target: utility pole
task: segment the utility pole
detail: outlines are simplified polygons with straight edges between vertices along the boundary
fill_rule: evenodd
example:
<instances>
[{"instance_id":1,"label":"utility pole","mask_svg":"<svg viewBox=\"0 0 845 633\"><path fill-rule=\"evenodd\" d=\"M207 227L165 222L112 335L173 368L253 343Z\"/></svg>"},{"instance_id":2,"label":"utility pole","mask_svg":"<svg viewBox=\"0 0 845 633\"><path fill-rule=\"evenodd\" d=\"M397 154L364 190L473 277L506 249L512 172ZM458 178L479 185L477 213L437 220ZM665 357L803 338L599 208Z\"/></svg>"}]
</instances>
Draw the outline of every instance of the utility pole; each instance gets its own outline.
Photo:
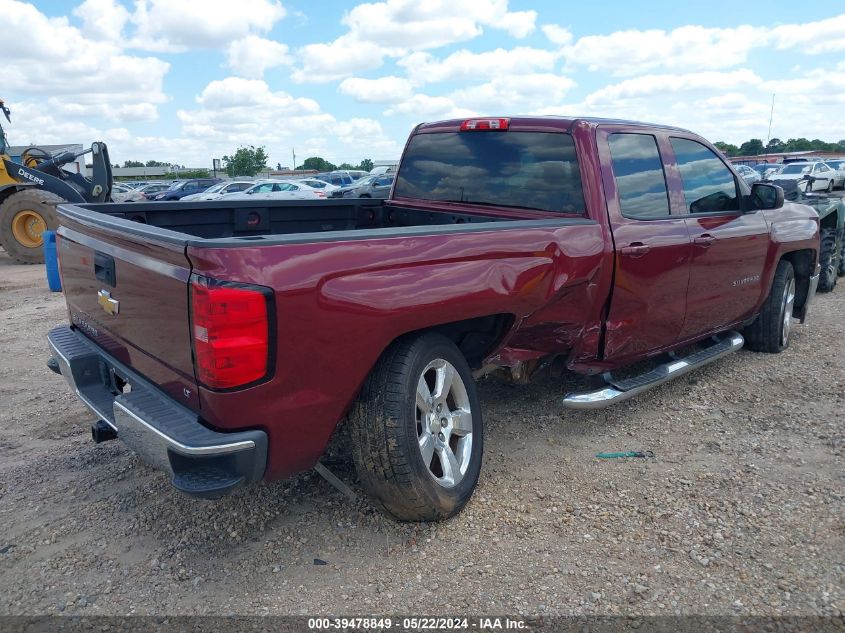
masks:
<instances>
[{"instance_id":1,"label":"utility pole","mask_svg":"<svg viewBox=\"0 0 845 633\"><path fill-rule=\"evenodd\" d=\"M296 171L296 159L295 148L292 148L292 155L293 159L292 170Z\"/></svg>"},{"instance_id":2,"label":"utility pole","mask_svg":"<svg viewBox=\"0 0 845 633\"><path fill-rule=\"evenodd\" d=\"M768 149L769 142L771 138L771 130L773 115L773 111L775 99L775 93L773 93L771 106L770 113L770 118L769 122L767 138L765 148L768 154Z\"/></svg>"}]
</instances>

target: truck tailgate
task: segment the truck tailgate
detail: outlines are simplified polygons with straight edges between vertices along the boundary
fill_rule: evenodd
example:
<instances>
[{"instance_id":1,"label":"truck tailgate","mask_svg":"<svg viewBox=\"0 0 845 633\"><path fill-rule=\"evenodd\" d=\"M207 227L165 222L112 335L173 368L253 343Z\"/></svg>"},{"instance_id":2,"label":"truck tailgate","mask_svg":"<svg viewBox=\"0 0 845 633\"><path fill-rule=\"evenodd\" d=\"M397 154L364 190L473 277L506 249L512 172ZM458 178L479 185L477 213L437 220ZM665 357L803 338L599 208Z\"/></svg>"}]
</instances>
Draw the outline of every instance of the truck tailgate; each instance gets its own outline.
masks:
<instances>
[{"instance_id":1,"label":"truck tailgate","mask_svg":"<svg viewBox=\"0 0 845 633\"><path fill-rule=\"evenodd\" d=\"M63 215L57 241L64 291L72 324L111 355L140 374L187 407L198 410L199 404L193 367L190 329L188 287L192 267L185 254L185 243L178 239L156 240L144 234L140 224L138 232L129 232Z\"/></svg>"}]
</instances>

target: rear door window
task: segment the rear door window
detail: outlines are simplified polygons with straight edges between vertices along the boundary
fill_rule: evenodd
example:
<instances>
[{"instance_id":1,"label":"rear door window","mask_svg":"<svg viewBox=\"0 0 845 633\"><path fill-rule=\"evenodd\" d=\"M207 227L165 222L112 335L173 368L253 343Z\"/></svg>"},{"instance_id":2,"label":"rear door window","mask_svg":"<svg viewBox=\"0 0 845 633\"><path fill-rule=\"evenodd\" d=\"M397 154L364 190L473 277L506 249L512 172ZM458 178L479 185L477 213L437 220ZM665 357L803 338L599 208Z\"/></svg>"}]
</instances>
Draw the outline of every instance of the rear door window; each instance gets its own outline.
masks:
<instances>
[{"instance_id":1,"label":"rear door window","mask_svg":"<svg viewBox=\"0 0 845 633\"><path fill-rule=\"evenodd\" d=\"M394 187L394 196L432 200L529 209L560 213L584 214L585 210L580 171L572 137L565 133L508 131L504 132L473 131L418 134L410 138Z\"/></svg>"},{"instance_id":2,"label":"rear door window","mask_svg":"<svg viewBox=\"0 0 845 633\"><path fill-rule=\"evenodd\" d=\"M690 139L672 137L670 140L682 179L686 204L689 213L707 213L733 211L739 211L739 198L737 184L733 174L723 162L705 145Z\"/></svg>"},{"instance_id":3,"label":"rear door window","mask_svg":"<svg viewBox=\"0 0 845 633\"><path fill-rule=\"evenodd\" d=\"M623 216L639 219L656 219L669 217L670 210L667 186L662 162L655 137L651 135L632 133L615 133L608 136L608 140L621 211Z\"/></svg>"}]
</instances>

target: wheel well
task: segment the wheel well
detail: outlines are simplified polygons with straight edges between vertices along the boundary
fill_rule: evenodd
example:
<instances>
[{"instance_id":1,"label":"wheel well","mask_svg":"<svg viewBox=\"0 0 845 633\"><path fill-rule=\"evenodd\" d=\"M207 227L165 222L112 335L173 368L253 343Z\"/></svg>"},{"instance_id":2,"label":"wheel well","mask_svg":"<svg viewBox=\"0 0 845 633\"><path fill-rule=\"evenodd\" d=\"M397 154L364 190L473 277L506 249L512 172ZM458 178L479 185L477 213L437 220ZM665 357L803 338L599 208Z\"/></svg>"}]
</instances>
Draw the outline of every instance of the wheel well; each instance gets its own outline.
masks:
<instances>
[{"instance_id":1,"label":"wheel well","mask_svg":"<svg viewBox=\"0 0 845 633\"><path fill-rule=\"evenodd\" d=\"M494 314L446 323L406 333L405 336L427 332L436 332L445 336L455 343L473 369L479 368L484 360L498 345L515 320L514 314Z\"/></svg>"},{"instance_id":2,"label":"wheel well","mask_svg":"<svg viewBox=\"0 0 845 633\"><path fill-rule=\"evenodd\" d=\"M837 229L838 213L832 212L820 220L820 228L825 229Z\"/></svg>"},{"instance_id":3,"label":"wheel well","mask_svg":"<svg viewBox=\"0 0 845 633\"><path fill-rule=\"evenodd\" d=\"M816 252L810 249L805 249L784 254L782 259L789 261L792 265L795 272L796 282L797 287L796 292L795 306L796 310L802 307L806 301L809 288L809 279L813 272L814 265L816 260Z\"/></svg>"}]
</instances>

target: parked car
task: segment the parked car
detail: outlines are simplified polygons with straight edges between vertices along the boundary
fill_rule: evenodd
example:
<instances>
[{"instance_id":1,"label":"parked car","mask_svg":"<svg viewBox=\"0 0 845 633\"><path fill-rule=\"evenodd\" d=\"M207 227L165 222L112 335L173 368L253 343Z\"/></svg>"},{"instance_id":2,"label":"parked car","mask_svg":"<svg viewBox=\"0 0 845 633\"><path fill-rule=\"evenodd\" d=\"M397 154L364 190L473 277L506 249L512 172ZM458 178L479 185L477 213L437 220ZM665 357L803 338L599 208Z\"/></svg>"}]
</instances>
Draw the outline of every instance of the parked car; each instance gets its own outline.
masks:
<instances>
[{"instance_id":1,"label":"parked car","mask_svg":"<svg viewBox=\"0 0 845 633\"><path fill-rule=\"evenodd\" d=\"M330 192L331 192L339 188L337 186L315 178L307 178L303 179L297 179L290 182L304 184L313 188L321 190L328 196Z\"/></svg>"},{"instance_id":2,"label":"parked car","mask_svg":"<svg viewBox=\"0 0 845 633\"><path fill-rule=\"evenodd\" d=\"M372 169L369 173L369 175L381 175L391 173L395 173L396 167L392 165L385 165L381 166L377 166Z\"/></svg>"},{"instance_id":3,"label":"parked car","mask_svg":"<svg viewBox=\"0 0 845 633\"><path fill-rule=\"evenodd\" d=\"M834 187L845 187L845 160L835 160L831 161L825 161L830 167L836 171L835 183Z\"/></svg>"},{"instance_id":4,"label":"parked car","mask_svg":"<svg viewBox=\"0 0 845 633\"><path fill-rule=\"evenodd\" d=\"M336 172L325 172L317 174L313 177L338 187L349 185L355 181L348 174Z\"/></svg>"},{"instance_id":5,"label":"parked car","mask_svg":"<svg viewBox=\"0 0 845 633\"><path fill-rule=\"evenodd\" d=\"M155 195L153 200L158 201L167 201L180 200L186 196L191 194L203 192L211 186L221 182L221 178L203 178L199 179L180 180L174 181L168 189Z\"/></svg>"},{"instance_id":6,"label":"parked car","mask_svg":"<svg viewBox=\"0 0 845 633\"><path fill-rule=\"evenodd\" d=\"M353 198L357 197L366 198L387 198L395 177L391 174L390 175L372 176L368 176L357 181L351 185L337 189L331 193L331 197L348 197Z\"/></svg>"},{"instance_id":7,"label":"parked car","mask_svg":"<svg viewBox=\"0 0 845 633\"><path fill-rule=\"evenodd\" d=\"M770 178L773 182L794 180L795 181L806 180L805 191L832 191L834 187L837 175L837 172L825 163L820 161L802 163L796 162L785 164L779 172Z\"/></svg>"},{"instance_id":8,"label":"parked car","mask_svg":"<svg viewBox=\"0 0 845 633\"><path fill-rule=\"evenodd\" d=\"M234 200L264 199L269 200L302 200L325 199L326 195L323 191L304 184L282 181L267 181L256 184L241 192L226 194L221 199Z\"/></svg>"},{"instance_id":9,"label":"parked car","mask_svg":"<svg viewBox=\"0 0 845 633\"><path fill-rule=\"evenodd\" d=\"M146 201L146 198L143 193L136 189L127 186L121 183L113 183L111 194L112 201L121 203L130 202Z\"/></svg>"},{"instance_id":10,"label":"parked car","mask_svg":"<svg viewBox=\"0 0 845 633\"><path fill-rule=\"evenodd\" d=\"M778 173L783 167L783 163L760 163L751 167L761 174L762 180L770 180L774 174Z\"/></svg>"},{"instance_id":11,"label":"parked car","mask_svg":"<svg viewBox=\"0 0 845 633\"><path fill-rule=\"evenodd\" d=\"M180 200L185 201L214 200L218 199L227 194L241 192L257 184L255 180L233 180L218 183L201 192L192 194L185 196Z\"/></svg>"},{"instance_id":12,"label":"parked car","mask_svg":"<svg viewBox=\"0 0 845 633\"><path fill-rule=\"evenodd\" d=\"M170 187L172 183L166 182L162 182L160 183L150 183L139 187L138 191L142 193L145 197L145 199L152 199L155 194L165 191Z\"/></svg>"},{"instance_id":13,"label":"parked car","mask_svg":"<svg viewBox=\"0 0 845 633\"><path fill-rule=\"evenodd\" d=\"M286 477L317 466L340 424L349 433L360 484L388 514L403 520L433 521L457 514L471 497L481 470L485 431L474 377L496 370L523 382L554 361L593 380L559 400L563 407L586 410L618 403L742 348L777 354L791 345L794 317L804 322L819 279L819 215L807 205L784 202L782 189L767 183L746 184L712 144L691 132L672 127L598 119L516 117L443 121L418 125L407 142L389 200L271 201L237 193L213 203L185 205L181 213L149 213L146 223L132 222L130 204L58 205L60 263L70 322L50 331L51 365L95 415L94 440L121 439L186 494L213 499L249 483Z\"/></svg>"},{"instance_id":14,"label":"parked car","mask_svg":"<svg viewBox=\"0 0 845 633\"><path fill-rule=\"evenodd\" d=\"M762 176L754 169L746 165L734 165L735 169L740 176L744 179L746 183L750 185L761 180L762 180Z\"/></svg>"}]
</instances>

